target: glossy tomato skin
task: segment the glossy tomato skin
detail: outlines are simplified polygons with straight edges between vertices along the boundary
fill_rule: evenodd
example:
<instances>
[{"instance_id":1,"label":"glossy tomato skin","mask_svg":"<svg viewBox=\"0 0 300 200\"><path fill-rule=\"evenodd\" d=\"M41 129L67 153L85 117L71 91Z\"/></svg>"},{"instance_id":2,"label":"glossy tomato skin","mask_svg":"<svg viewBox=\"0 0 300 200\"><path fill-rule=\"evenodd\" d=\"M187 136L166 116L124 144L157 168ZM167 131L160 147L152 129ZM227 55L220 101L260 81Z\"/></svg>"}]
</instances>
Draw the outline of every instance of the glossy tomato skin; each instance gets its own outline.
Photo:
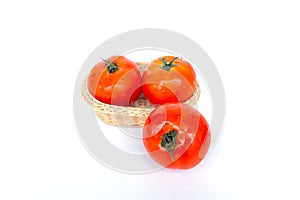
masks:
<instances>
[{"instance_id":1,"label":"glossy tomato skin","mask_svg":"<svg viewBox=\"0 0 300 200\"><path fill-rule=\"evenodd\" d=\"M146 121L143 131L143 142L146 149L152 158L158 163L168 168L181 169L188 169L194 167L204 158L209 148L211 138L208 124L204 117L195 109L188 105L180 103L168 103L159 106L152 111ZM169 144L169 150L166 144Z\"/></svg>"},{"instance_id":2,"label":"glossy tomato skin","mask_svg":"<svg viewBox=\"0 0 300 200\"><path fill-rule=\"evenodd\" d=\"M193 94L195 90L196 86L196 75L194 71L192 66L186 61L176 57L172 56L165 56L156 59L151 62L147 67L144 73L142 78L143 82L142 90L146 97L151 103L156 104L162 104L170 102L184 102L188 100Z\"/></svg>"},{"instance_id":3,"label":"glossy tomato skin","mask_svg":"<svg viewBox=\"0 0 300 200\"><path fill-rule=\"evenodd\" d=\"M139 71L135 63L129 60L123 56L114 56L95 65L91 71L88 78L88 90L95 98L104 103L109 104L123 106L129 106L132 102L136 101L139 96L141 92L141 76Z\"/></svg>"}]
</instances>

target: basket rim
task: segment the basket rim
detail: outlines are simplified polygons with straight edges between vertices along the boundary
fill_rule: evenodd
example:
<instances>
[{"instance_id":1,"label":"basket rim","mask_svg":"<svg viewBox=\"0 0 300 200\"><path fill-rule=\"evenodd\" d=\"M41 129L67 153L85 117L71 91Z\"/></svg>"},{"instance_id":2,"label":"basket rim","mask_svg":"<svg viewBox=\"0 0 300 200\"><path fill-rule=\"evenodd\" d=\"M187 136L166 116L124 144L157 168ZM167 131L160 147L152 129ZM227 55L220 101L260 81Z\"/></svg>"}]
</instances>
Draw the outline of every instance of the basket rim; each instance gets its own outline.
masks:
<instances>
[{"instance_id":1,"label":"basket rim","mask_svg":"<svg viewBox=\"0 0 300 200\"><path fill-rule=\"evenodd\" d=\"M144 108L141 107L132 106L123 106L108 104L102 102L94 97L89 91L87 87L88 77L88 76L83 80L82 85L82 95L89 104L94 107L99 107L103 106L115 109L124 109L129 110L127 109L134 111L134 110L143 111L143 110L147 112L150 110L152 110L157 106L156 104L152 104L149 100L149 103L153 106ZM189 104L191 100L195 98L195 103L192 103L192 105L194 105L198 102L200 95L201 90L200 89L199 83L200 82L196 81L196 86L195 90L193 94L189 99L181 103ZM143 62L139 62L137 63L141 63Z\"/></svg>"}]
</instances>

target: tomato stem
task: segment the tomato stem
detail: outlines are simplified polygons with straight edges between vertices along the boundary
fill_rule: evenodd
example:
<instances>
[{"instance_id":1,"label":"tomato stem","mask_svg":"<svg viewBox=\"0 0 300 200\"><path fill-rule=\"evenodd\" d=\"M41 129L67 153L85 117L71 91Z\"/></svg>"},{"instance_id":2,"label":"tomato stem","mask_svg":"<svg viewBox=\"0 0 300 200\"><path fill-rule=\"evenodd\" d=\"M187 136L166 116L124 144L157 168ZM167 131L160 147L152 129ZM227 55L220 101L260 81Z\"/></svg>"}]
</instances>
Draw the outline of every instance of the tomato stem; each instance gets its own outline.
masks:
<instances>
[{"instance_id":1,"label":"tomato stem","mask_svg":"<svg viewBox=\"0 0 300 200\"><path fill-rule=\"evenodd\" d=\"M110 62L109 60L103 59L102 58L103 63L104 61L107 67L107 70L110 74L116 72L118 68L118 65L114 62Z\"/></svg>"},{"instance_id":2,"label":"tomato stem","mask_svg":"<svg viewBox=\"0 0 300 200\"><path fill-rule=\"evenodd\" d=\"M170 155L172 160L176 159L174 157L174 153L173 153L175 150L177 146L177 142L176 139L178 135L178 132L176 130L172 130L166 133L162 136L161 146L168 151Z\"/></svg>"},{"instance_id":3,"label":"tomato stem","mask_svg":"<svg viewBox=\"0 0 300 200\"><path fill-rule=\"evenodd\" d=\"M161 68L168 71L174 66L178 66L175 64L172 63L177 59L178 59L178 57L174 57L170 62L166 62L165 59L165 57L164 57L160 60L163 62L163 66L162 64Z\"/></svg>"}]
</instances>

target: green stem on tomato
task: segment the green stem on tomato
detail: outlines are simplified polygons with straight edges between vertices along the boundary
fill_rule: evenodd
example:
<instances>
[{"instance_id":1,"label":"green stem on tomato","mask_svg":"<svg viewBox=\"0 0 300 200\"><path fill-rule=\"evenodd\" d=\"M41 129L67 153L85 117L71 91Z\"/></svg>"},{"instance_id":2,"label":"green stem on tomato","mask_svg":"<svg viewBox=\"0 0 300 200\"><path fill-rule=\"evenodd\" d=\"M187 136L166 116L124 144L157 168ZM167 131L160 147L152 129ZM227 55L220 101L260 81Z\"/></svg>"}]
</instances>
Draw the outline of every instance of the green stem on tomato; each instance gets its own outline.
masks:
<instances>
[{"instance_id":1,"label":"green stem on tomato","mask_svg":"<svg viewBox=\"0 0 300 200\"><path fill-rule=\"evenodd\" d=\"M102 58L103 63L104 61L107 67L107 70L110 74L116 72L118 69L118 65L114 62L110 62L109 60L103 59Z\"/></svg>"},{"instance_id":2,"label":"green stem on tomato","mask_svg":"<svg viewBox=\"0 0 300 200\"><path fill-rule=\"evenodd\" d=\"M172 160L176 159L175 158L174 155L173 151L174 152L177 146L177 142L176 139L178 135L178 132L176 130L172 130L170 131L165 133L162 137L161 146L168 151L170 155Z\"/></svg>"},{"instance_id":3,"label":"green stem on tomato","mask_svg":"<svg viewBox=\"0 0 300 200\"><path fill-rule=\"evenodd\" d=\"M165 58L164 56L161 60L163 63L164 64L160 67L163 69L168 71L173 67L178 65L174 64L173 64L176 59L178 59L178 57L174 57L170 62L166 62L165 59Z\"/></svg>"}]
</instances>

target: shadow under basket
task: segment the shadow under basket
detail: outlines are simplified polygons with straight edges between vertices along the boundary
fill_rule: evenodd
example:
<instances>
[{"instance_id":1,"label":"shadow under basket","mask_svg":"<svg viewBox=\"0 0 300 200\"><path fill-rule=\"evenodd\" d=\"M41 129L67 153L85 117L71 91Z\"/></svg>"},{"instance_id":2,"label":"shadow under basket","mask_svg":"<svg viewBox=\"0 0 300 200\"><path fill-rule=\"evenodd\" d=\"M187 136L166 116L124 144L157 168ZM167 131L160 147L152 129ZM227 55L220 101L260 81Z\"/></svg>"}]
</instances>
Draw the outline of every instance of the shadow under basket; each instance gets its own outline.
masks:
<instances>
[{"instance_id":1,"label":"shadow under basket","mask_svg":"<svg viewBox=\"0 0 300 200\"><path fill-rule=\"evenodd\" d=\"M119 126L130 126L135 127L144 125L145 121L150 113L155 107L152 103L148 101L142 93L138 99L132 105L128 107L112 105L101 102L92 96L89 91L87 87L87 83L88 77L83 81L81 90L83 98L87 101L87 103L91 105L99 118L106 123L110 125ZM200 92L199 83L197 82L196 88L194 93L192 97L183 103L193 106L196 104L200 96ZM148 63L142 62L136 62L137 65L142 75L144 70Z\"/></svg>"}]
</instances>

